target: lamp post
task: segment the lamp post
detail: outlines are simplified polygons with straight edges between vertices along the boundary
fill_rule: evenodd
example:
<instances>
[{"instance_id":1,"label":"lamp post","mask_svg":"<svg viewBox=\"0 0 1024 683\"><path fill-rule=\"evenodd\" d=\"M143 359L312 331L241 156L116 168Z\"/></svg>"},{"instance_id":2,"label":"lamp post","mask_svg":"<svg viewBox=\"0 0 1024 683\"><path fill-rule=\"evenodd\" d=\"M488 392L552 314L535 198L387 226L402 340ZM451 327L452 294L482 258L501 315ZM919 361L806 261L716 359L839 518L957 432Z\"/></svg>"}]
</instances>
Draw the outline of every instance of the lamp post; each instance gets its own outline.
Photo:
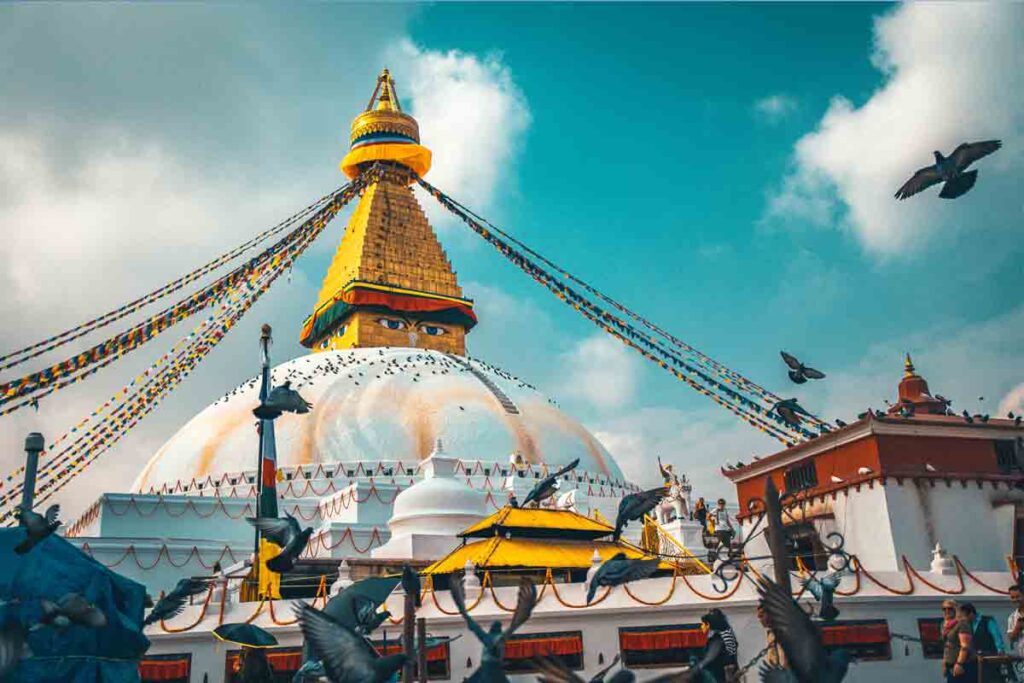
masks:
<instances>
[{"instance_id":1,"label":"lamp post","mask_svg":"<svg viewBox=\"0 0 1024 683\"><path fill-rule=\"evenodd\" d=\"M264 464L269 451L276 450L274 444L273 421L269 419L260 419L258 426L259 442L256 483L256 517L277 516L276 503L276 486L274 492L274 509L269 511L263 501L264 495ZM261 357L261 382L259 394L260 405L266 402L270 389L270 349L272 342L272 327L268 324L264 324L261 329L260 345ZM260 585L260 530L256 526L254 537L254 575L258 593ZM270 475L275 476L276 472Z\"/></svg>"},{"instance_id":2,"label":"lamp post","mask_svg":"<svg viewBox=\"0 0 1024 683\"><path fill-rule=\"evenodd\" d=\"M24 511L31 510L33 506L35 485L39 454L45 449L45 441L43 435L37 432L32 432L25 439L26 462L21 507Z\"/></svg>"}]
</instances>

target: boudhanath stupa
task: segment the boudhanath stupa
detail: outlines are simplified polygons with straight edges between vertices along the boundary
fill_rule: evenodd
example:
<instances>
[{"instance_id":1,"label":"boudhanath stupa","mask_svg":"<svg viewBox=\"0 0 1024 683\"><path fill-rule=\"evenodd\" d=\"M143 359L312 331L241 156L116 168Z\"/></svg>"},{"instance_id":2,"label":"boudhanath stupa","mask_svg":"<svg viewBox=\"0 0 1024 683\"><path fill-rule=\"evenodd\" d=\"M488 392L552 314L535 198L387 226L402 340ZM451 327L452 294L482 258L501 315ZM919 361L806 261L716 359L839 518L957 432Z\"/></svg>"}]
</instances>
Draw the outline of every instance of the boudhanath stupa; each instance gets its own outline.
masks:
<instances>
[{"instance_id":1,"label":"boudhanath stupa","mask_svg":"<svg viewBox=\"0 0 1024 683\"><path fill-rule=\"evenodd\" d=\"M255 416L262 378L253 378L198 412L152 456L127 492L106 492L66 531L68 538L103 564L145 585L154 597L187 576L209 578L209 590L174 617L146 628L152 645L140 668L143 681L214 683L236 680L237 652L210 635L222 623L246 621L270 630L280 643L268 656L279 680L288 680L303 662L302 637L288 603L297 598L321 605L359 578L396 572L406 563L420 571L426 587L418 616L432 636L456 638L430 647L420 680L464 680L480 662L480 646L455 608L446 587L459 580L477 621L507 620L516 602L514 581L526 575L539 584L541 597L528 623L505 645L506 673L515 681L534 680L536 655L554 656L585 679L619 659L643 680L688 665L706 643L700 616L715 607L726 613L739 639L739 661L755 666L766 636L754 613L759 597L751 577L776 571L760 525L768 480L784 493L793 582L846 563L837 596L842 617L821 626L825 645L850 650L858 660L845 680L901 683L938 676L939 603L951 595L1003 620L1009 608L1005 594L1024 544L1024 498L1020 423L996 418L965 423L933 395L908 356L893 411L873 411L721 473L736 486L738 553L715 556L713 539L692 516L691 488L684 475L664 468L671 494L650 518L627 526L623 539L609 538L621 498L638 490L593 433L528 382L467 353L468 336L481 321L410 187L431 168L431 152L421 145L417 121L402 109L390 73L383 71L365 111L351 122L351 146L340 168L351 179L374 169L344 232L309 317L297 332L309 353L271 368L270 385L292 387L313 405L307 414L284 414L273 422L275 467L263 469ZM246 517L255 516L259 493L276 493L277 508L314 531L296 568L266 586L253 579L265 563ZM588 583L601 563L617 553L660 559L656 575L586 598ZM402 597L398 590L385 604L392 615L373 636L380 652L390 652L401 632ZM542 507L516 507L539 480L577 460ZM716 461L747 454L713 454Z\"/></svg>"}]
</instances>

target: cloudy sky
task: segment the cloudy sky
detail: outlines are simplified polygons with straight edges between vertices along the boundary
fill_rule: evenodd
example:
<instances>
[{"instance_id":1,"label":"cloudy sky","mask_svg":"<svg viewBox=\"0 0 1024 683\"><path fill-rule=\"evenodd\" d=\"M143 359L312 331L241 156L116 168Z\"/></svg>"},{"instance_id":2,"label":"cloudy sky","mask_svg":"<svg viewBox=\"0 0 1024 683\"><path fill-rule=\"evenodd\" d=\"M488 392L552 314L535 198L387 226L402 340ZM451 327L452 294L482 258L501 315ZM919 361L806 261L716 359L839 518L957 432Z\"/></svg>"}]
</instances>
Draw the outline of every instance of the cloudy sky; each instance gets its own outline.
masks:
<instances>
[{"instance_id":1,"label":"cloudy sky","mask_svg":"<svg viewBox=\"0 0 1024 683\"><path fill-rule=\"evenodd\" d=\"M894 395L905 350L937 390L970 410L1024 409L1024 268L1024 4L859 5L520 5L93 5L0 5L0 306L0 349L10 350L69 327L161 285L338 186L349 121L365 104L379 68L389 65L436 158L428 179L547 255L729 366L827 416L847 418ZM597 433L635 481L652 482L654 455L679 464L708 496L729 492L716 470L724 462L774 450L776 445L596 331L458 226L431 212L467 293L476 299L482 324L470 336L470 351L538 385ZM71 514L104 490L125 489L156 448L195 412L254 371L256 329L265 320L277 329L276 359L302 354L295 339L343 228L340 220L230 336L160 408L60 496ZM16 466L25 431L61 434L171 344L169 336L92 379L0 424L2 473ZM898 204L893 191L936 150L996 136L1005 148L981 164L978 187L957 202L940 201L933 192ZM823 384L793 390L777 357L782 347L802 356L831 375Z\"/></svg>"}]
</instances>

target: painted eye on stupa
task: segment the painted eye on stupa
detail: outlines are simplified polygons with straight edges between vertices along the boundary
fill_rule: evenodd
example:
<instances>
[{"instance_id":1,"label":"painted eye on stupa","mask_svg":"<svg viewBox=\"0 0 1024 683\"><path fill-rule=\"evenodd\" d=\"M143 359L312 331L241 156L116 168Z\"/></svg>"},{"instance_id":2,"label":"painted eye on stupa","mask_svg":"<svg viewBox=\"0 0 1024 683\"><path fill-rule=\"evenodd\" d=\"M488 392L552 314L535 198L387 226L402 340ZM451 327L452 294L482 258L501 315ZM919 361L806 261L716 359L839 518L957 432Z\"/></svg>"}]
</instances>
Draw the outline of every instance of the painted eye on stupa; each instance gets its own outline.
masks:
<instances>
[{"instance_id":1,"label":"painted eye on stupa","mask_svg":"<svg viewBox=\"0 0 1024 683\"><path fill-rule=\"evenodd\" d=\"M426 334L432 336L438 336L443 335L447 333L446 329L442 327L431 325L422 325L419 329Z\"/></svg>"},{"instance_id":2,"label":"painted eye on stupa","mask_svg":"<svg viewBox=\"0 0 1024 683\"><path fill-rule=\"evenodd\" d=\"M384 327L391 330L399 330L403 329L407 326L404 321L388 318L378 318L378 323Z\"/></svg>"}]
</instances>

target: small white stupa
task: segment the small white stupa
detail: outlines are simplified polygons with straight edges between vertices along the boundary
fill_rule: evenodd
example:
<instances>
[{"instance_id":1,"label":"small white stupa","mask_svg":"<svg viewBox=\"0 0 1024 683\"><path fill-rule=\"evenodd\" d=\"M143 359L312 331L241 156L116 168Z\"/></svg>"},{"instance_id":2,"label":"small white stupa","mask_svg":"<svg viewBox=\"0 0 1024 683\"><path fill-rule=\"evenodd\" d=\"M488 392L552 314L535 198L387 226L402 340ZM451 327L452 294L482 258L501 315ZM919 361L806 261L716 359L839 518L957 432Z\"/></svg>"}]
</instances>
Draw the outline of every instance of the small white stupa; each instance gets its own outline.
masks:
<instances>
[{"instance_id":1,"label":"small white stupa","mask_svg":"<svg viewBox=\"0 0 1024 683\"><path fill-rule=\"evenodd\" d=\"M458 460L447 456L443 451L442 442L438 440L430 456L422 465L423 479L400 493L394 500L392 515L388 523L391 533L388 542L372 551L373 558L419 560L435 560L445 556L459 543L458 533L486 517L486 494L474 490L455 476Z\"/></svg>"}]
</instances>

